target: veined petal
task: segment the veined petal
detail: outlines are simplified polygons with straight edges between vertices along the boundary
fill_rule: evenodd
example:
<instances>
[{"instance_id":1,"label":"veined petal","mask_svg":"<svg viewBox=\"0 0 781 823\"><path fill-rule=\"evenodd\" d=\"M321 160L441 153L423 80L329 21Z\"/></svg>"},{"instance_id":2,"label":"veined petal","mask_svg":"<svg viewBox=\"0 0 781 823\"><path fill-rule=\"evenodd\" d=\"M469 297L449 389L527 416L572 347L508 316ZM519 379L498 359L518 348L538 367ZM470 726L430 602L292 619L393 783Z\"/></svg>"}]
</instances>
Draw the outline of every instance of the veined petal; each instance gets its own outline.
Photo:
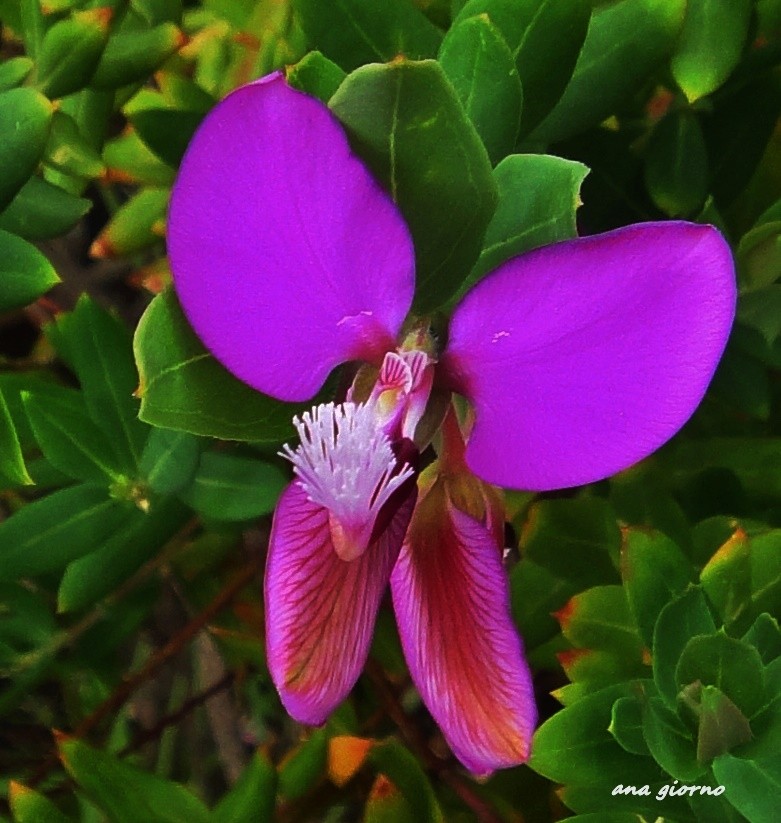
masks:
<instances>
[{"instance_id":1,"label":"veined petal","mask_svg":"<svg viewBox=\"0 0 781 823\"><path fill-rule=\"evenodd\" d=\"M725 346L734 316L736 292L732 257L726 242L713 227L679 222L642 224L546 247L507 262L469 292L453 314L443 366L454 387L473 402L477 419L465 454L470 468L486 481L511 488L545 490L575 486L606 477L639 461L664 443L686 422L701 400Z\"/></svg>"},{"instance_id":2,"label":"veined petal","mask_svg":"<svg viewBox=\"0 0 781 823\"><path fill-rule=\"evenodd\" d=\"M455 508L448 500L444 483L439 480L420 503L391 577L392 596L404 652L414 683L457 758L475 774L486 774L496 769L516 765L526 760L537 719L530 673L523 655L522 644L510 618L508 584L501 562L501 549L488 527Z\"/></svg>"},{"instance_id":3,"label":"veined petal","mask_svg":"<svg viewBox=\"0 0 781 823\"><path fill-rule=\"evenodd\" d=\"M168 221L168 246L175 286L187 318L212 353L237 376L255 388L283 400L298 401L312 397L335 365L355 358L379 362L383 353L392 347L411 303L414 286L414 252L408 229L393 203L350 149L343 129L321 102L289 87L278 73L232 92L208 114L189 146L173 189Z\"/></svg>"},{"instance_id":4,"label":"veined petal","mask_svg":"<svg viewBox=\"0 0 781 823\"><path fill-rule=\"evenodd\" d=\"M337 556L330 535L328 510L309 499L297 479L283 492L274 515L265 579L266 632L268 662L273 681L288 712L301 723L320 724L347 695L359 676L367 657L377 612L414 506L415 487L386 529L359 558L348 563Z\"/></svg>"}]
</instances>

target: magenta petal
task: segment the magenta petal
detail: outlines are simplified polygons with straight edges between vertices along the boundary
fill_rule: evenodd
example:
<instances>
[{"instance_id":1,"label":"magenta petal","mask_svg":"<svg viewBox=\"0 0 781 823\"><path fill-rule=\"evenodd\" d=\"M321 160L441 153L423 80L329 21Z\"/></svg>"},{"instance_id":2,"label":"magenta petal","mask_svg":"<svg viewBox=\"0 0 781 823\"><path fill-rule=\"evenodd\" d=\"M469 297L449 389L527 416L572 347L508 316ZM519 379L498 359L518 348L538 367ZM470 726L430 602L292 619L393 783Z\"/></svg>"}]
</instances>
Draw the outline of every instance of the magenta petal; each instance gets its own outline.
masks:
<instances>
[{"instance_id":1,"label":"magenta petal","mask_svg":"<svg viewBox=\"0 0 781 823\"><path fill-rule=\"evenodd\" d=\"M726 344L734 315L736 291L730 247L713 227L679 222L642 224L546 247L507 262L468 293L453 315L444 366L455 386L475 404L476 422L465 456L471 469L489 483L521 489L544 490L574 486L604 478L639 461L664 443L685 423L700 402Z\"/></svg>"},{"instance_id":2,"label":"magenta petal","mask_svg":"<svg viewBox=\"0 0 781 823\"><path fill-rule=\"evenodd\" d=\"M209 113L189 146L174 187L168 219L168 247L176 290L188 319L211 352L238 377L255 388L283 400L300 401L315 395L332 367L351 359L377 360L393 343L411 303L414 286L414 252L408 230L395 206L351 150L343 130L324 104L289 87L278 73L234 91Z\"/></svg>"},{"instance_id":3,"label":"magenta petal","mask_svg":"<svg viewBox=\"0 0 781 823\"><path fill-rule=\"evenodd\" d=\"M501 550L488 528L448 504L446 512L432 511L431 504L439 492L436 486L423 503L429 511L418 511L391 577L392 595L404 653L415 685L454 753L464 765L476 774L486 774L496 769L517 765L527 759L537 716L531 680L519 637L510 618L508 583L501 562Z\"/></svg>"},{"instance_id":4,"label":"magenta petal","mask_svg":"<svg viewBox=\"0 0 781 823\"><path fill-rule=\"evenodd\" d=\"M268 663L273 681L287 710L299 722L319 725L346 696L360 675L370 647L376 615L414 505L414 492L403 504L383 534L356 560L345 562L335 554L330 535L327 510L309 500L297 480L284 491L276 509L270 542L265 581L266 636Z\"/></svg>"}]
</instances>

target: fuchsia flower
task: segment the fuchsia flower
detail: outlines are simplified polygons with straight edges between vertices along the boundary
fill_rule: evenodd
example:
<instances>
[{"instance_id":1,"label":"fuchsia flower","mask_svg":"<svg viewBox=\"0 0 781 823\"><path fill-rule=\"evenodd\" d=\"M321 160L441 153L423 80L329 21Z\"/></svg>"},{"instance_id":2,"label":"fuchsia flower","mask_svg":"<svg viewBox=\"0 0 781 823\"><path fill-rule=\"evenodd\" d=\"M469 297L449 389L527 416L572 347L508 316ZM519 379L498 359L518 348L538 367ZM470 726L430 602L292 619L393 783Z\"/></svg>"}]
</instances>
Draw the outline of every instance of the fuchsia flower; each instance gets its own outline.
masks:
<instances>
[{"instance_id":1,"label":"fuchsia flower","mask_svg":"<svg viewBox=\"0 0 781 823\"><path fill-rule=\"evenodd\" d=\"M500 492L489 484L529 490L547 490L589 483L629 466L659 447L685 423L703 396L727 340L734 312L735 288L730 251L713 227L677 222L641 224L602 235L567 241L509 260L472 289L453 312L444 351L439 352L422 319L408 319L414 291L414 250L408 229L394 204L352 151L339 124L322 103L288 87L279 74L235 90L208 115L187 151L173 194L169 219L169 250L176 288L187 317L212 353L244 382L283 401L313 398L332 368L349 361L364 362L343 404L325 403L296 420L301 445L284 449L297 474L279 501L274 517L265 582L268 662L272 677L289 712L301 722L320 724L349 692L364 665L380 603L389 581L402 642L413 680L456 755L477 774L525 761L536 719L530 676L509 612L507 583L501 559L504 519ZM453 410L444 414L450 390L468 399L475 424L465 441ZM419 475L417 457L439 423L438 459Z\"/></svg>"}]
</instances>

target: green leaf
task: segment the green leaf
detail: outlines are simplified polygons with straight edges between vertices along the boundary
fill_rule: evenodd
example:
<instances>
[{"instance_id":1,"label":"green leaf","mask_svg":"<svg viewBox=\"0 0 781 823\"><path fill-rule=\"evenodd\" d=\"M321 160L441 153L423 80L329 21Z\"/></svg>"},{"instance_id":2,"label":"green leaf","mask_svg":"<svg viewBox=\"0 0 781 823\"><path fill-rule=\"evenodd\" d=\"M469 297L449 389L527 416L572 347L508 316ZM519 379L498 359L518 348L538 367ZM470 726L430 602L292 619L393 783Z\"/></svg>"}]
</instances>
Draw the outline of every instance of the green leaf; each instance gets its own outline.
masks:
<instances>
[{"instance_id":1,"label":"green leaf","mask_svg":"<svg viewBox=\"0 0 781 823\"><path fill-rule=\"evenodd\" d=\"M699 721L697 751L697 758L700 763L708 763L715 757L751 740L753 736L749 722L731 700L714 686L705 686L700 690L699 701Z\"/></svg>"},{"instance_id":2,"label":"green leaf","mask_svg":"<svg viewBox=\"0 0 781 823\"><path fill-rule=\"evenodd\" d=\"M555 692L554 696L567 706L587 694L618 682L631 680L649 676L647 667L639 656L627 656L618 652L580 648L558 651L557 658L571 683Z\"/></svg>"},{"instance_id":3,"label":"green leaf","mask_svg":"<svg viewBox=\"0 0 781 823\"><path fill-rule=\"evenodd\" d=\"M37 441L46 458L58 469L71 478L107 486L121 477L121 470L111 442L90 417L80 397L74 402L64 402L45 396L40 397L25 391L22 395L24 406Z\"/></svg>"},{"instance_id":4,"label":"green leaf","mask_svg":"<svg viewBox=\"0 0 781 823\"><path fill-rule=\"evenodd\" d=\"M303 795L326 773L328 744L328 731L324 728L318 728L302 743L291 752L279 769L278 775L279 781L279 795L290 800L295 800Z\"/></svg>"},{"instance_id":5,"label":"green leaf","mask_svg":"<svg viewBox=\"0 0 781 823\"><path fill-rule=\"evenodd\" d=\"M45 156L46 164L66 173L78 176L94 178L100 176L105 170L99 154L81 134L77 125L73 118L63 112L59 111L54 114Z\"/></svg>"},{"instance_id":6,"label":"green leaf","mask_svg":"<svg viewBox=\"0 0 781 823\"><path fill-rule=\"evenodd\" d=\"M679 40L672 58L671 67L674 78L691 103L714 91L722 85L738 63L747 37L752 8L751 0L687 0L686 12Z\"/></svg>"},{"instance_id":7,"label":"green leaf","mask_svg":"<svg viewBox=\"0 0 781 823\"><path fill-rule=\"evenodd\" d=\"M692 637L682 651L675 673L676 682L680 688L699 681L704 685L715 686L728 697L746 716L751 717L763 704L765 682L762 661L756 649L745 642L729 637L724 632Z\"/></svg>"},{"instance_id":8,"label":"green leaf","mask_svg":"<svg viewBox=\"0 0 781 823\"><path fill-rule=\"evenodd\" d=\"M113 35L104 51L91 82L95 89L110 90L145 80L185 43L185 38L181 30L172 23L165 23L146 30L123 31Z\"/></svg>"},{"instance_id":9,"label":"green leaf","mask_svg":"<svg viewBox=\"0 0 781 823\"><path fill-rule=\"evenodd\" d=\"M73 560L98 548L129 516L129 509L109 498L105 489L93 486L80 485L54 492L43 498L28 504L0 524L0 580L12 580L20 577L33 576L59 570Z\"/></svg>"},{"instance_id":10,"label":"green leaf","mask_svg":"<svg viewBox=\"0 0 781 823\"><path fill-rule=\"evenodd\" d=\"M706 767L697 761L695 744L689 731L676 715L665 706L663 701L656 697L651 697L646 702L643 709L643 727L644 737L651 753L667 774L684 783L692 783L706 773Z\"/></svg>"},{"instance_id":11,"label":"green leaf","mask_svg":"<svg viewBox=\"0 0 781 823\"><path fill-rule=\"evenodd\" d=\"M70 17L59 21L49 28L42 40L37 65L37 84L41 92L52 98L59 98L75 92L87 85L97 66L107 42L112 14L111 9L104 7L74 14Z\"/></svg>"},{"instance_id":12,"label":"green leaf","mask_svg":"<svg viewBox=\"0 0 781 823\"><path fill-rule=\"evenodd\" d=\"M15 823L73 823L73 819L65 815L45 796L16 782L11 782L9 788L10 805Z\"/></svg>"},{"instance_id":13,"label":"green leaf","mask_svg":"<svg viewBox=\"0 0 781 823\"><path fill-rule=\"evenodd\" d=\"M581 184L588 173L588 168L580 163L546 155L511 155L500 162L493 173L497 184L499 196L498 205L486 231L480 256L462 291L507 260L531 249L573 237L577 234L575 216L580 200L579 192Z\"/></svg>"},{"instance_id":14,"label":"green leaf","mask_svg":"<svg viewBox=\"0 0 781 823\"><path fill-rule=\"evenodd\" d=\"M0 92L13 88L21 84L31 72L34 66L34 62L28 57L24 56L20 56L4 60L0 67Z\"/></svg>"},{"instance_id":15,"label":"green leaf","mask_svg":"<svg viewBox=\"0 0 781 823\"><path fill-rule=\"evenodd\" d=\"M25 306L35 300L59 282L59 278L49 260L36 248L26 241L0 229L0 313Z\"/></svg>"},{"instance_id":16,"label":"green leaf","mask_svg":"<svg viewBox=\"0 0 781 823\"><path fill-rule=\"evenodd\" d=\"M119 530L115 529L97 544L90 545L89 553L69 564L60 584L57 600L59 612L70 612L92 607L136 571L140 566L161 549L179 530L191 514L176 501L170 500L153 502L148 513L134 510Z\"/></svg>"},{"instance_id":17,"label":"green leaf","mask_svg":"<svg viewBox=\"0 0 781 823\"><path fill-rule=\"evenodd\" d=\"M257 823L257 821L272 820L274 816L277 776L276 771L266 755L261 751L257 751L253 756L237 781L214 808L212 814L215 823L222 821L233 823Z\"/></svg>"},{"instance_id":18,"label":"green leaf","mask_svg":"<svg viewBox=\"0 0 781 823\"><path fill-rule=\"evenodd\" d=\"M781 284L774 284L740 295L738 307L738 319L745 325L757 330L765 339L768 345L772 346L781 334Z\"/></svg>"},{"instance_id":19,"label":"green leaf","mask_svg":"<svg viewBox=\"0 0 781 823\"><path fill-rule=\"evenodd\" d=\"M781 754L777 754L760 759L746 760L727 753L720 756L713 762L713 772L719 783L725 786L725 796L750 823L774 823L778 814L778 799L781 794Z\"/></svg>"},{"instance_id":20,"label":"green leaf","mask_svg":"<svg viewBox=\"0 0 781 823\"><path fill-rule=\"evenodd\" d=\"M466 113L484 144L492 163L496 163L512 151L518 135L523 98L522 88L512 53L498 29L492 23L486 14L461 20L451 27L444 39L438 55L438 60L456 92Z\"/></svg>"},{"instance_id":21,"label":"green leaf","mask_svg":"<svg viewBox=\"0 0 781 823\"><path fill-rule=\"evenodd\" d=\"M553 715L538 728L533 741L530 765L532 769L557 783L598 786L622 784L643 785L651 781L654 777L648 758L630 754L619 745L608 730L613 704L620 698L631 695L629 686L622 684L611 686L589 695Z\"/></svg>"},{"instance_id":22,"label":"green leaf","mask_svg":"<svg viewBox=\"0 0 781 823\"><path fill-rule=\"evenodd\" d=\"M547 569L557 577L576 581L581 588L596 584L618 582L620 578L616 566L621 538L615 515L609 505L599 498L584 498L571 500L542 500L530 506L520 539L520 546L523 556Z\"/></svg>"},{"instance_id":23,"label":"green leaf","mask_svg":"<svg viewBox=\"0 0 781 823\"><path fill-rule=\"evenodd\" d=\"M20 0L20 31L27 51L33 59L37 59L41 44L46 28L46 23L39 0Z\"/></svg>"},{"instance_id":24,"label":"green leaf","mask_svg":"<svg viewBox=\"0 0 781 823\"><path fill-rule=\"evenodd\" d=\"M0 483L15 485L25 485L33 482L27 471L18 437L1 389L0 391Z\"/></svg>"},{"instance_id":25,"label":"green leaf","mask_svg":"<svg viewBox=\"0 0 781 823\"><path fill-rule=\"evenodd\" d=\"M139 136L152 152L168 165L174 168L178 167L187 147L204 116L203 111L189 111L160 108L148 108L133 113L129 117Z\"/></svg>"},{"instance_id":26,"label":"green leaf","mask_svg":"<svg viewBox=\"0 0 781 823\"><path fill-rule=\"evenodd\" d=\"M3 171L0 181L0 210L4 209L13 199L34 171L43 154L48 137L53 108L51 103L44 96L30 88L15 88L0 94L0 167Z\"/></svg>"},{"instance_id":27,"label":"green leaf","mask_svg":"<svg viewBox=\"0 0 781 823\"><path fill-rule=\"evenodd\" d=\"M137 467L148 429L137 419L139 405L133 394L138 382L133 358L131 337L119 321L86 297L81 297L73 313L67 319L65 330L69 351L83 391L88 410L92 418L110 439L125 468L132 471Z\"/></svg>"},{"instance_id":28,"label":"green leaf","mask_svg":"<svg viewBox=\"0 0 781 823\"><path fill-rule=\"evenodd\" d=\"M207 352L186 321L173 291L169 290L155 298L145 312L137 328L134 345L140 375L141 419L153 425L217 438L280 443L294 435L291 418L301 407L282 403L253 390L230 374Z\"/></svg>"},{"instance_id":29,"label":"green leaf","mask_svg":"<svg viewBox=\"0 0 781 823\"><path fill-rule=\"evenodd\" d=\"M158 227L162 226L166 214L170 192L168 188L150 188L142 189L136 193L115 212L94 242L90 249L91 256L109 258L129 256L161 242L162 238Z\"/></svg>"},{"instance_id":30,"label":"green leaf","mask_svg":"<svg viewBox=\"0 0 781 823\"><path fill-rule=\"evenodd\" d=\"M417 759L406 748L393 739L371 747L367 760L379 772L386 775L401 792L412 813L412 819L425 823L441 823L443 818L432 787Z\"/></svg>"},{"instance_id":31,"label":"green leaf","mask_svg":"<svg viewBox=\"0 0 781 823\"><path fill-rule=\"evenodd\" d=\"M652 650L654 681L660 695L671 709L676 708L679 688L675 678L675 669L682 652L691 637L715 633L716 627L701 589L697 587L692 587L680 596L665 605L659 614L654 630Z\"/></svg>"},{"instance_id":32,"label":"green leaf","mask_svg":"<svg viewBox=\"0 0 781 823\"><path fill-rule=\"evenodd\" d=\"M138 823L143 820L147 823L210 823L211 817L205 806L183 786L132 766L106 753L92 748L74 738L61 738L58 742L60 756L67 772L86 793L110 818L113 823Z\"/></svg>"},{"instance_id":33,"label":"green leaf","mask_svg":"<svg viewBox=\"0 0 781 823\"><path fill-rule=\"evenodd\" d=\"M683 23L687 0L630 0L600 7L593 14L585 41L570 81L556 106L531 134L531 140L547 143L563 140L599 123L612 114L631 94L648 81L649 76L671 53ZM522 84L525 76L521 73Z\"/></svg>"},{"instance_id":34,"label":"green leaf","mask_svg":"<svg viewBox=\"0 0 781 823\"><path fill-rule=\"evenodd\" d=\"M135 182L154 187L170 187L175 177L175 171L161 160L141 139L135 131L129 129L127 132L107 142L103 151L103 160L108 170L108 179L120 182Z\"/></svg>"},{"instance_id":35,"label":"green leaf","mask_svg":"<svg viewBox=\"0 0 781 823\"><path fill-rule=\"evenodd\" d=\"M619 656L629 660L642 660L643 644L629 610L626 594L622 586L614 585L605 585L591 588L574 596L556 616L559 620L564 636L578 648L603 650L612 652Z\"/></svg>"},{"instance_id":36,"label":"green leaf","mask_svg":"<svg viewBox=\"0 0 781 823\"><path fill-rule=\"evenodd\" d=\"M284 474L275 466L261 461L219 452L207 452L201 455L200 464L191 485L181 495L184 501L203 516L218 521L235 521L248 520L270 513L287 481Z\"/></svg>"},{"instance_id":37,"label":"green leaf","mask_svg":"<svg viewBox=\"0 0 781 823\"><path fill-rule=\"evenodd\" d=\"M665 535L659 532L650 532L631 529L625 531L621 562L624 584L631 612L647 646L651 646L657 618L666 604L685 590L689 583L693 582L694 570L677 545Z\"/></svg>"},{"instance_id":38,"label":"green leaf","mask_svg":"<svg viewBox=\"0 0 781 823\"><path fill-rule=\"evenodd\" d=\"M198 438L185 432L179 432L166 429L153 429L150 433L140 461L140 470L150 488L160 494L176 493L186 487L192 480L198 467L200 455L200 444Z\"/></svg>"},{"instance_id":39,"label":"green leaf","mask_svg":"<svg viewBox=\"0 0 781 823\"><path fill-rule=\"evenodd\" d=\"M477 257L482 238L496 205L496 184L492 176L488 156L439 64L434 61L413 62L399 59L388 65L363 66L348 77L331 100L330 107L352 134L366 158L398 204L410 228L416 250L417 272L416 306L423 313L440 306L457 291Z\"/></svg>"},{"instance_id":40,"label":"green leaf","mask_svg":"<svg viewBox=\"0 0 781 823\"><path fill-rule=\"evenodd\" d=\"M690 215L702 207L708 192L707 152L704 137L697 117L689 110L669 113L656 125L649 142L645 160L645 172L646 186L655 204L670 217Z\"/></svg>"},{"instance_id":41,"label":"green leaf","mask_svg":"<svg viewBox=\"0 0 781 823\"><path fill-rule=\"evenodd\" d=\"M366 63L388 62L401 55L414 60L434 56L442 39L441 32L408 0L334 0L326 4L313 0L293 0L301 24L312 48L316 48L348 72Z\"/></svg>"},{"instance_id":42,"label":"green leaf","mask_svg":"<svg viewBox=\"0 0 781 823\"><path fill-rule=\"evenodd\" d=\"M764 664L768 665L781 655L781 629L776 618L767 613L761 613L741 640L757 648Z\"/></svg>"},{"instance_id":43,"label":"green leaf","mask_svg":"<svg viewBox=\"0 0 781 823\"><path fill-rule=\"evenodd\" d=\"M742 237L737 250L738 273L742 292L751 291L769 286L781 277L781 220L772 220L757 225Z\"/></svg>"},{"instance_id":44,"label":"green leaf","mask_svg":"<svg viewBox=\"0 0 781 823\"><path fill-rule=\"evenodd\" d=\"M311 51L296 64L287 68L286 73L286 78L289 85L319 99L323 102L327 103L347 76L345 72L338 65L327 58L320 51Z\"/></svg>"},{"instance_id":45,"label":"green leaf","mask_svg":"<svg viewBox=\"0 0 781 823\"><path fill-rule=\"evenodd\" d=\"M4 211L0 212L0 229L33 241L43 240L59 236L70 230L89 210L92 204L90 200L77 197L33 174L24 185Z\"/></svg>"},{"instance_id":46,"label":"green leaf","mask_svg":"<svg viewBox=\"0 0 781 823\"><path fill-rule=\"evenodd\" d=\"M508 45L515 60L524 92L524 108L521 126L524 134L529 133L552 108L559 99L572 75L578 55L586 37L591 10L588 0L570 0L566 4L552 0L470 0L456 16L456 24L475 15L486 14L492 23L499 29Z\"/></svg>"},{"instance_id":47,"label":"green leaf","mask_svg":"<svg viewBox=\"0 0 781 823\"><path fill-rule=\"evenodd\" d=\"M650 755L649 749L643 733L643 714L641 702L635 697L621 697L613 704L610 723L608 730L620 745L629 753L640 755Z\"/></svg>"}]
</instances>

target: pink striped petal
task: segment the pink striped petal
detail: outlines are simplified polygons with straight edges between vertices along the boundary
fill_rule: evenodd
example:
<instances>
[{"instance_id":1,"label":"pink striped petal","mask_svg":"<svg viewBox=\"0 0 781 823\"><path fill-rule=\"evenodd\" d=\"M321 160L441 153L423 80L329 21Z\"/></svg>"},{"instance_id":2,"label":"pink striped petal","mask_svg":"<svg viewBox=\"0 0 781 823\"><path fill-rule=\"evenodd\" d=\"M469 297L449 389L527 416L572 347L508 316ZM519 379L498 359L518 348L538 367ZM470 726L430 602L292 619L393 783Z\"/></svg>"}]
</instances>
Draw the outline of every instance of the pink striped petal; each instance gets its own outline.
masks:
<instances>
[{"instance_id":1,"label":"pink striped petal","mask_svg":"<svg viewBox=\"0 0 781 823\"><path fill-rule=\"evenodd\" d=\"M265 582L266 636L268 662L273 681L288 712L301 723L321 724L347 695L360 675L368 653L377 612L414 506L415 488L402 504L388 526L360 557L347 563L337 556L331 539L328 510L310 501L298 481L293 481L282 494L275 513L267 562Z\"/></svg>"},{"instance_id":2,"label":"pink striped petal","mask_svg":"<svg viewBox=\"0 0 781 823\"><path fill-rule=\"evenodd\" d=\"M169 252L176 290L188 319L209 350L234 374L255 388L283 400L300 401L313 397L335 365L358 358L379 363L384 352L392 348L412 300L414 285L414 252L408 229L392 201L350 149L344 131L323 103L289 87L278 73L234 91L208 114L189 146L174 186L167 225Z\"/></svg>"},{"instance_id":3,"label":"pink striped petal","mask_svg":"<svg viewBox=\"0 0 781 823\"><path fill-rule=\"evenodd\" d=\"M403 648L414 683L457 758L475 774L486 774L496 769L516 765L526 760L537 717L530 673L523 654L522 644L510 618L508 584L501 562L501 549L490 529L450 504L440 479L419 505L391 577L392 594Z\"/></svg>"},{"instance_id":4,"label":"pink striped petal","mask_svg":"<svg viewBox=\"0 0 781 823\"><path fill-rule=\"evenodd\" d=\"M477 419L465 455L470 468L484 480L502 486L532 490L564 488L604 478L635 463L657 449L685 423L702 399L727 341L734 314L736 289L731 253L724 239L713 227L677 222L639 224L605 234L566 241L510 260L470 291L453 313L443 365L454 387L473 402Z\"/></svg>"}]
</instances>

